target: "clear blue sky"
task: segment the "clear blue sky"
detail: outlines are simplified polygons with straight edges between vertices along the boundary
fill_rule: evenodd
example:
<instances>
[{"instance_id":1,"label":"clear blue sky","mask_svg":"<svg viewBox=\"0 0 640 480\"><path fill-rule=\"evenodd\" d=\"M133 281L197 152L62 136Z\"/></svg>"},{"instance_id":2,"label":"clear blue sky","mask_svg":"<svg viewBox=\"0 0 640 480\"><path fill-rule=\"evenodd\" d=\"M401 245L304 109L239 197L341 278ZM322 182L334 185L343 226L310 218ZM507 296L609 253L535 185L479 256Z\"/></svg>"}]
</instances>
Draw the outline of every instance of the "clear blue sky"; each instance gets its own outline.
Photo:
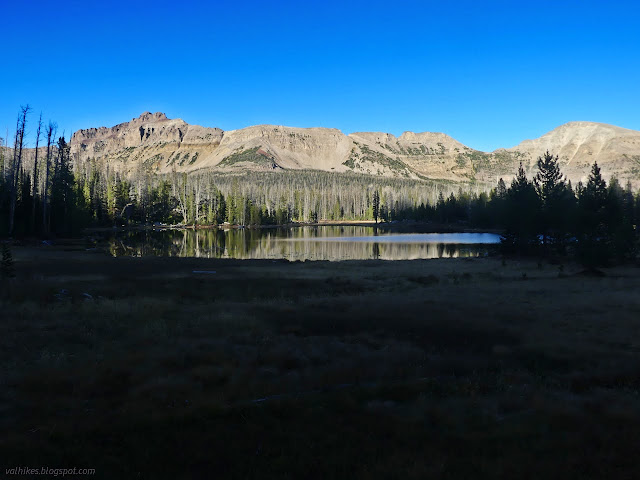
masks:
<instances>
[{"instance_id":1,"label":"clear blue sky","mask_svg":"<svg viewBox=\"0 0 640 480\"><path fill-rule=\"evenodd\" d=\"M634 1L437 1L332 1L208 2L26 1L4 2L0 25L3 65L0 75L0 136L12 135L19 106L28 103L34 108L29 129L33 132L37 113L54 120L67 134L80 128L116 125L147 111L161 111L190 123L230 130L263 123L305 127L336 127L346 133L357 131L384 131L398 135L405 131L442 131L473 148L486 151L515 145L525 138L534 138L569 120L597 121L640 130L640 6Z\"/></svg>"}]
</instances>

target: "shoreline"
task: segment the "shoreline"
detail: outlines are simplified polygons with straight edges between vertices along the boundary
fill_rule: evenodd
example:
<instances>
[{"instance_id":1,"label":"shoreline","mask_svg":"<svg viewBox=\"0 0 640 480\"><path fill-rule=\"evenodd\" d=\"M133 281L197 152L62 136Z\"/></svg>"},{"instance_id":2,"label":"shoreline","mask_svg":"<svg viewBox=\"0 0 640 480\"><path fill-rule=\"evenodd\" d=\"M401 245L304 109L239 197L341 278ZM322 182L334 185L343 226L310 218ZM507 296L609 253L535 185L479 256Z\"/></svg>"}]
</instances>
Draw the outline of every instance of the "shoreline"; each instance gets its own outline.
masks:
<instances>
[{"instance_id":1,"label":"shoreline","mask_svg":"<svg viewBox=\"0 0 640 480\"><path fill-rule=\"evenodd\" d=\"M328 220L316 222L294 222L286 224L268 225L243 225L233 224L211 225L146 225L103 227L87 228L83 229L83 236L95 232L142 231L171 230L232 230L247 229L251 230L268 229L308 227L343 226L354 226L373 227L388 230L394 230L405 231L419 229L421 233L484 233L503 234L503 229L471 227L463 225L441 224L429 222L403 221L398 221L379 223L367 220L359 221L339 221Z\"/></svg>"}]
</instances>

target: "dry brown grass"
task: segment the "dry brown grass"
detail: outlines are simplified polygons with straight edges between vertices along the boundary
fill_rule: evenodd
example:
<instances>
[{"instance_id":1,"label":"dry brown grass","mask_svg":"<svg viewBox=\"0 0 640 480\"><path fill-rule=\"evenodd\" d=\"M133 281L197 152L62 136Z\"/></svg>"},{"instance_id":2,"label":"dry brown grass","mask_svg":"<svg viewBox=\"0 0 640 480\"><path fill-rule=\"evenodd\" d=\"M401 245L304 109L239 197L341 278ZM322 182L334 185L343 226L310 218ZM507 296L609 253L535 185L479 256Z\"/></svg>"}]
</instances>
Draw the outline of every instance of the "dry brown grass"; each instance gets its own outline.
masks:
<instances>
[{"instance_id":1,"label":"dry brown grass","mask_svg":"<svg viewBox=\"0 0 640 480\"><path fill-rule=\"evenodd\" d=\"M302 263L164 258L112 258L71 247L15 249L17 279L3 284L0 296L0 410L2 465L75 465L96 468L98 477L200 478L211 475L234 478L389 478L436 478L633 478L638 472L633 457L640 444L640 414L637 400L640 388L640 268L628 267L607 270L604 278L584 276L576 265L539 265L534 260L456 259L396 262L372 261ZM215 270L217 274L192 274L193 270Z\"/></svg>"}]
</instances>

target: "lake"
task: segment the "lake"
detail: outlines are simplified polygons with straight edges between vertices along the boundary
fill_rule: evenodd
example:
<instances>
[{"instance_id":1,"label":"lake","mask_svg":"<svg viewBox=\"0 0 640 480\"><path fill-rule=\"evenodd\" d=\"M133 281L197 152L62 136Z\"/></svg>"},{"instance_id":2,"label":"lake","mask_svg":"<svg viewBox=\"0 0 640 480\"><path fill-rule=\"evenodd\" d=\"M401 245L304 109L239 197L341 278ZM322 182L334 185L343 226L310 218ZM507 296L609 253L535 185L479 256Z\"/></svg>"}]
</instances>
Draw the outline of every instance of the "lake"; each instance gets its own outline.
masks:
<instances>
[{"instance_id":1,"label":"lake","mask_svg":"<svg viewBox=\"0 0 640 480\"><path fill-rule=\"evenodd\" d=\"M303 226L259 229L158 230L116 232L109 240L110 253L114 256L167 256L249 259L326 260L332 261L372 259L395 260L471 257L485 256L494 251L500 240L500 235L485 233L441 233L399 232L372 226Z\"/></svg>"}]
</instances>

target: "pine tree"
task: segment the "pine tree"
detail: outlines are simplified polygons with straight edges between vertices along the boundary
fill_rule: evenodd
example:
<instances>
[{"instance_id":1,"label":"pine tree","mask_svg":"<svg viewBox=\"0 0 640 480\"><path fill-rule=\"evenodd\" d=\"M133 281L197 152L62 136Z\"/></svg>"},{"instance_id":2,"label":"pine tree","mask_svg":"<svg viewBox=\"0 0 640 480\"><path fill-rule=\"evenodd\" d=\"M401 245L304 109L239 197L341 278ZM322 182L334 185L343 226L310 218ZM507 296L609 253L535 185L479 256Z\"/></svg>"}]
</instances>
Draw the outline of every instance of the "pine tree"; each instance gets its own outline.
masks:
<instances>
[{"instance_id":1,"label":"pine tree","mask_svg":"<svg viewBox=\"0 0 640 480\"><path fill-rule=\"evenodd\" d=\"M500 178L496 189L496 197L500 199L505 199L507 195L507 188L503 179L504 178Z\"/></svg>"},{"instance_id":2,"label":"pine tree","mask_svg":"<svg viewBox=\"0 0 640 480\"><path fill-rule=\"evenodd\" d=\"M584 264L591 267L605 264L610 261L611 254L607 229L606 211L608 196L607 185L596 162L594 162L587 184L582 189L578 204L579 208L578 237L579 235L578 252L579 257Z\"/></svg>"},{"instance_id":3,"label":"pine tree","mask_svg":"<svg viewBox=\"0 0 640 480\"><path fill-rule=\"evenodd\" d=\"M70 147L63 136L58 139L58 157L56 163L51 189L51 221L53 230L59 233L68 234L72 232L73 227L73 223L72 219L75 212L75 181L71 167L70 160Z\"/></svg>"},{"instance_id":4,"label":"pine tree","mask_svg":"<svg viewBox=\"0 0 640 480\"><path fill-rule=\"evenodd\" d=\"M556 195L557 191L564 182L559 166L559 160L558 156L554 156L547 151L542 157L538 157L537 162L538 171L534 179L535 190L539 197L543 207L552 203Z\"/></svg>"},{"instance_id":5,"label":"pine tree","mask_svg":"<svg viewBox=\"0 0 640 480\"><path fill-rule=\"evenodd\" d=\"M584 188L582 203L584 207L587 207L595 212L599 211L606 206L607 190L607 185L601 174L601 169L598 167L597 162L594 162L587 184Z\"/></svg>"},{"instance_id":6,"label":"pine tree","mask_svg":"<svg viewBox=\"0 0 640 480\"><path fill-rule=\"evenodd\" d=\"M518 174L513 180L507 194L505 209L505 233L502 238L502 248L508 253L531 253L537 249L538 242L537 231L537 217L539 209L539 201L533 184L527 178L522 163L520 163Z\"/></svg>"},{"instance_id":7,"label":"pine tree","mask_svg":"<svg viewBox=\"0 0 640 480\"><path fill-rule=\"evenodd\" d=\"M610 181L607 193L607 200L605 209L606 213L605 221L607 226L607 231L611 253L615 260L622 261L632 256L635 252L635 235L632 216L632 201L620 184L617 178L613 177Z\"/></svg>"},{"instance_id":8,"label":"pine tree","mask_svg":"<svg viewBox=\"0 0 640 480\"><path fill-rule=\"evenodd\" d=\"M560 171L558 155L554 157L548 150L542 157L538 157L537 163L538 171L534 179L534 187L540 203L540 210L538 218L540 230L542 234L542 241L545 249L548 243L552 243L562 252L565 244L567 218L566 214L569 206L572 202L567 188L567 184Z\"/></svg>"},{"instance_id":9,"label":"pine tree","mask_svg":"<svg viewBox=\"0 0 640 480\"><path fill-rule=\"evenodd\" d=\"M375 223L376 223L377 225L380 212L380 196L378 191L377 188L374 192L373 197L373 206L372 204L373 210L373 215Z\"/></svg>"}]
</instances>

